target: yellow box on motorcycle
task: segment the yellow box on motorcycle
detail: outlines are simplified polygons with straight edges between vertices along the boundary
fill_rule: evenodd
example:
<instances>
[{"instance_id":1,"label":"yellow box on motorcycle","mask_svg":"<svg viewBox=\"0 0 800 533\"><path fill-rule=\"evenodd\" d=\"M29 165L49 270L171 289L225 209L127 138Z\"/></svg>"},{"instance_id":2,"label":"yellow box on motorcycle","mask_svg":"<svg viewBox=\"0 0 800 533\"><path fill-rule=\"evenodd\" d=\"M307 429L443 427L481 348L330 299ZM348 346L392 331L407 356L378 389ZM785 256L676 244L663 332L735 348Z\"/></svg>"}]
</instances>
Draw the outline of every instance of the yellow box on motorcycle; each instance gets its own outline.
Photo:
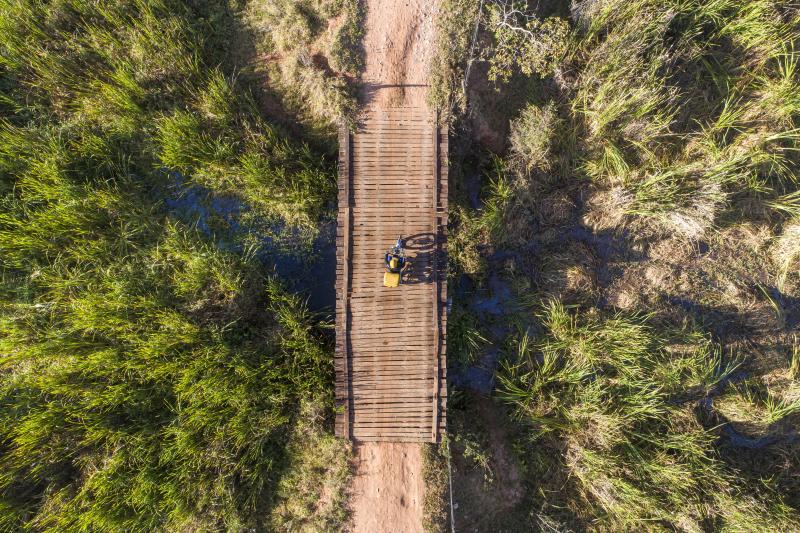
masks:
<instances>
[{"instance_id":1,"label":"yellow box on motorcycle","mask_svg":"<svg viewBox=\"0 0 800 533\"><path fill-rule=\"evenodd\" d=\"M383 282L385 287L397 287L400 285L401 275L400 273L388 272L388 271L384 273L384 280Z\"/></svg>"}]
</instances>

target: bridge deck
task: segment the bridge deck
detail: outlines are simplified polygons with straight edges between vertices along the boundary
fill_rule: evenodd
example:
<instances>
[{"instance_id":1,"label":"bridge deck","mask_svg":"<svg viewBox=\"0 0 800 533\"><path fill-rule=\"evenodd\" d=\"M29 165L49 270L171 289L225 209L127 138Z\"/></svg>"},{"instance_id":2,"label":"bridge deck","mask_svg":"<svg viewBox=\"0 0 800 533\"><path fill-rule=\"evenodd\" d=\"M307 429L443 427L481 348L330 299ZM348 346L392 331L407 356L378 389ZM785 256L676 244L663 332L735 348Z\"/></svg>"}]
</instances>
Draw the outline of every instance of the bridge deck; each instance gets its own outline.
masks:
<instances>
[{"instance_id":1,"label":"bridge deck","mask_svg":"<svg viewBox=\"0 0 800 533\"><path fill-rule=\"evenodd\" d=\"M336 424L336 435L360 441L438 441L445 425L446 375L445 347L446 317L447 129L438 124L435 115L422 108L400 107L367 111L354 134L344 127L340 134L339 211L337 239L336 394L338 408ZM406 239L409 265L400 288L383 288L383 255L401 235Z\"/></svg>"}]
</instances>

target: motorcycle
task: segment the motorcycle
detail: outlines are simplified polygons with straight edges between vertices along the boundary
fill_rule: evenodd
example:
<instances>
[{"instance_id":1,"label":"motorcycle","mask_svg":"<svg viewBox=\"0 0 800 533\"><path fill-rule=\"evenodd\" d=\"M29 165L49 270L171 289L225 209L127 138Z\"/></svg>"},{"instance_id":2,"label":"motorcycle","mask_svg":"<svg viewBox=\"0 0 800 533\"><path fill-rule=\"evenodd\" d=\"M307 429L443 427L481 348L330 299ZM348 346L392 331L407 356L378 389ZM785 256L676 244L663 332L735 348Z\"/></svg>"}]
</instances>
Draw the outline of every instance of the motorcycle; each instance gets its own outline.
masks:
<instances>
[{"instance_id":1,"label":"motorcycle","mask_svg":"<svg viewBox=\"0 0 800 533\"><path fill-rule=\"evenodd\" d=\"M409 264L405 255L405 240L400 236L394 246L387 251L385 255L384 287L398 287L402 282L403 272Z\"/></svg>"}]
</instances>

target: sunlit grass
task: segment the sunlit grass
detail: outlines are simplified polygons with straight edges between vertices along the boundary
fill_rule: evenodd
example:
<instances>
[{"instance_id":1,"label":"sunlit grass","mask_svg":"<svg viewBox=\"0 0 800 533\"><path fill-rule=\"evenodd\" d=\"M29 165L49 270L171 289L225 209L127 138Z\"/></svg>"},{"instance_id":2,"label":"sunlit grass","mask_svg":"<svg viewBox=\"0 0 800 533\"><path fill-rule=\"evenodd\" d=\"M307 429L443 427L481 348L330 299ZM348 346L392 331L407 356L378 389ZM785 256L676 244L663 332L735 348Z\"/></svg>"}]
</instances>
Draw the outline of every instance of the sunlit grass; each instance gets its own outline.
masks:
<instances>
[{"instance_id":1,"label":"sunlit grass","mask_svg":"<svg viewBox=\"0 0 800 533\"><path fill-rule=\"evenodd\" d=\"M251 530L282 526L296 518L320 530L336 529L344 517L341 489L346 477L346 449L327 432L328 417L332 412L332 361L328 339L300 296L290 293L262 264L264 235L252 235L253 247L221 246L223 236L170 209L172 199L196 188L210 199L225 197L240 206L229 225L245 224L243 213L265 226L302 234L307 246L331 205L334 180L331 163L272 124L254 102L248 86L218 65L229 30L226 3L160 0L119 3L0 1L0 71L4 116L0 124L0 462L0 530L64 531ZM334 495L317 514L322 475ZM293 493L286 484L305 487Z\"/></svg>"},{"instance_id":2,"label":"sunlit grass","mask_svg":"<svg viewBox=\"0 0 800 533\"><path fill-rule=\"evenodd\" d=\"M796 22L781 17L775 4L761 1L704 3L641 0L636 2L606 2L583 13L575 35L575 54L586 65L581 69L572 109L587 130L583 168L597 183L624 187L630 202L620 208L630 217L651 221L658 227L694 238L713 228L735 195L745 192L760 200L766 214L777 218L795 213L798 98L797 54L794 47L799 31ZM690 73L697 81L686 84L683 79ZM730 53L719 53L720 46Z\"/></svg>"}]
</instances>

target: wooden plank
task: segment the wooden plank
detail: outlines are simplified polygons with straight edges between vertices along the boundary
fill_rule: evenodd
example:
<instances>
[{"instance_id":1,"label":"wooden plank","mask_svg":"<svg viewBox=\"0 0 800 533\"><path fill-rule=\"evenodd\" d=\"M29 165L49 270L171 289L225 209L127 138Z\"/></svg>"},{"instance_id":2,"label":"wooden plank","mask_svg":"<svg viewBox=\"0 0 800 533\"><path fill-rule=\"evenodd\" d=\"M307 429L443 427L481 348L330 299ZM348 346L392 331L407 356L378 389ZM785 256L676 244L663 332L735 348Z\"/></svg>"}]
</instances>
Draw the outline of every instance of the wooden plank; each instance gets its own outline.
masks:
<instances>
[{"instance_id":1,"label":"wooden plank","mask_svg":"<svg viewBox=\"0 0 800 533\"><path fill-rule=\"evenodd\" d=\"M433 380L433 373L423 377L407 378L404 376L396 376L392 377L388 376L377 375L370 377L362 377L358 383L351 383L351 388L360 387L363 389L371 389L377 387L387 388L396 387L417 387L422 388L428 386L428 382Z\"/></svg>"},{"instance_id":2,"label":"wooden plank","mask_svg":"<svg viewBox=\"0 0 800 533\"><path fill-rule=\"evenodd\" d=\"M357 376L361 379L373 379L379 377L385 378L426 379L433 375L432 366L429 364L407 364L378 366L364 363L366 364L354 364L351 370L351 377ZM441 371L439 375L444 375ZM336 365L341 368L342 365Z\"/></svg>"},{"instance_id":3,"label":"wooden plank","mask_svg":"<svg viewBox=\"0 0 800 533\"><path fill-rule=\"evenodd\" d=\"M408 414L407 413L386 416L382 413L375 414L371 413L367 413L359 415L357 421L358 426L364 428L392 428L400 426L413 427L422 431L427 431L431 414L427 411L421 411Z\"/></svg>"},{"instance_id":4,"label":"wooden plank","mask_svg":"<svg viewBox=\"0 0 800 533\"><path fill-rule=\"evenodd\" d=\"M352 441L359 442L383 442L406 443L419 443L430 442L429 436L425 436L412 438L406 437L391 436L373 437L363 438L365 437L354 437Z\"/></svg>"}]
</instances>

